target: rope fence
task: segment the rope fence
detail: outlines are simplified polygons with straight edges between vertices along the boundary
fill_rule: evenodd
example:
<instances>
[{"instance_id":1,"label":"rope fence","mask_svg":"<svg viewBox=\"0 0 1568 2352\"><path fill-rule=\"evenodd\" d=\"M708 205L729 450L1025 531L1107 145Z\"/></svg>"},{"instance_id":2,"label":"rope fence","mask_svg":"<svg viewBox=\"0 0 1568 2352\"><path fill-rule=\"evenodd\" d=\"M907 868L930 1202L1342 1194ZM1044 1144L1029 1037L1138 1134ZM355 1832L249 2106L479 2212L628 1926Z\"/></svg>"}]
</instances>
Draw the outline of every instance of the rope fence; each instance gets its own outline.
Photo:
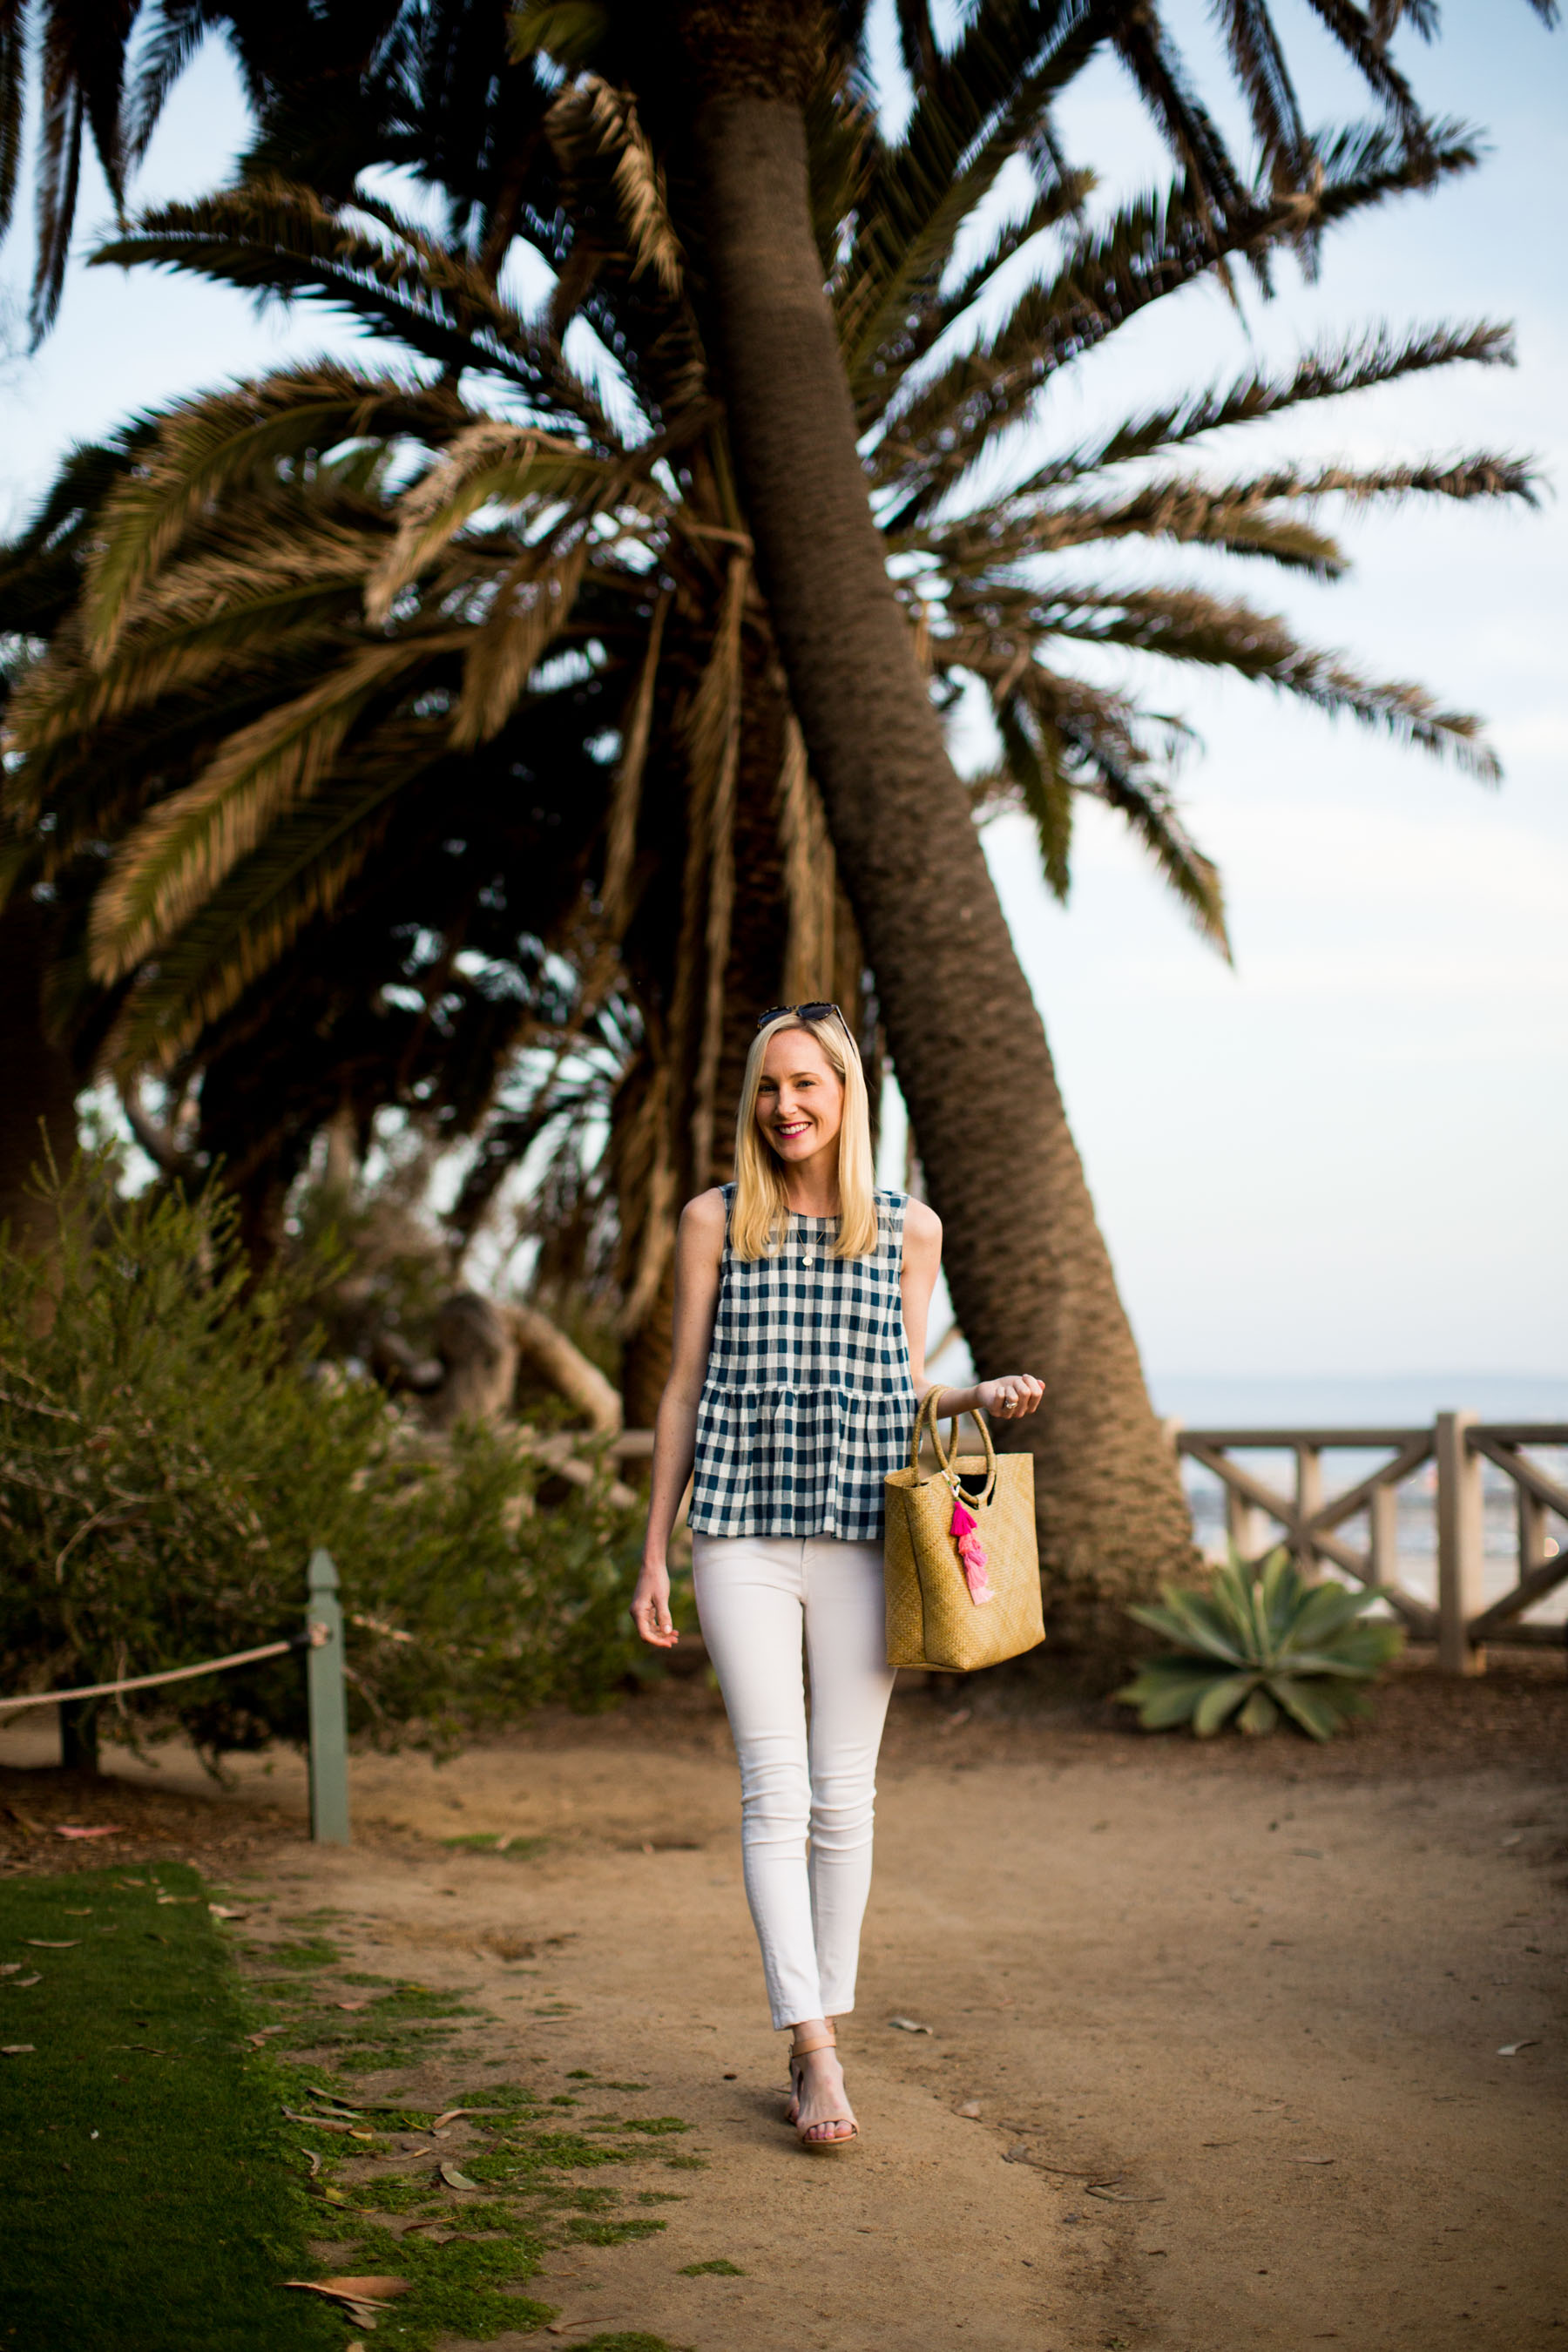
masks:
<instances>
[{"instance_id":1,"label":"rope fence","mask_svg":"<svg viewBox=\"0 0 1568 2352\"><path fill-rule=\"evenodd\" d=\"M280 1655L307 1645L310 1636L301 1634L258 1647L174 1670L67 1689L50 1689L28 1695L0 1698L0 1715L41 1706L65 1703L111 1696L197 1677Z\"/></svg>"},{"instance_id":2,"label":"rope fence","mask_svg":"<svg viewBox=\"0 0 1568 2352\"><path fill-rule=\"evenodd\" d=\"M306 1653L310 1833L315 1843L350 1843L343 1625L335 1564L325 1549L317 1549L308 1565L306 1625L293 1636L184 1667L72 1688L0 1697L0 1720L37 1706L68 1704L200 1678L299 1651ZM410 1642L414 1636L373 1621L354 1620L394 1641Z\"/></svg>"}]
</instances>

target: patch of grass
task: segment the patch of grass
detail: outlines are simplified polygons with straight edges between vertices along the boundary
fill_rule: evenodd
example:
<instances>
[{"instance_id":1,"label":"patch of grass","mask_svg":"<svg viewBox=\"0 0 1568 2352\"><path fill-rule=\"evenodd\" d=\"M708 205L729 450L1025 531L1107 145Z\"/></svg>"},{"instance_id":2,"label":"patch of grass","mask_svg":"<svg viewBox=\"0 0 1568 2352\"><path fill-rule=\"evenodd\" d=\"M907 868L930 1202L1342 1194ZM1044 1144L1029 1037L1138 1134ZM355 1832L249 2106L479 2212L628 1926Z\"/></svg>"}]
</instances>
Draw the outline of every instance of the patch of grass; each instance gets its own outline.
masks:
<instances>
[{"instance_id":1,"label":"patch of grass","mask_svg":"<svg viewBox=\"0 0 1568 2352\"><path fill-rule=\"evenodd\" d=\"M248 1948L255 1957L264 1959L276 1966L302 1970L329 1967L339 1961L342 1956L338 1947L325 1937L290 1939L269 1945L253 1945Z\"/></svg>"},{"instance_id":2,"label":"patch of grass","mask_svg":"<svg viewBox=\"0 0 1568 2352\"><path fill-rule=\"evenodd\" d=\"M365 2011L348 2015L338 2008L332 1990L315 1984L303 1993L298 1986L263 1983L253 1988L260 1995L284 2000L298 2046L333 2053L336 2063L349 2073L386 2071L404 2062L416 2063L458 2033L461 2021L483 2018L489 2013L468 2005L458 1990L438 1990L418 1983L404 1981L378 1993Z\"/></svg>"},{"instance_id":3,"label":"patch of grass","mask_svg":"<svg viewBox=\"0 0 1568 2352\"><path fill-rule=\"evenodd\" d=\"M613 2113L583 2128L567 2118L579 2101L570 2094L547 2095L501 2077L449 2078L438 2104L472 2110L449 2149L439 2144L410 2168L377 2169L386 2140L360 2141L323 2126L350 2116L380 2136L403 2126L428 2129L434 2107L358 2098L348 2074L374 2061L353 2042L356 2032L382 2032L381 2019L400 2010L468 2017L460 1991L400 1980L348 2026L329 2066L318 2037L339 2032L332 1985L275 1985L269 1999L289 2032L271 2060L282 2101L304 2118L288 2126L292 2145L313 2155L319 2168L309 2188L311 2234L320 2246L343 2249L329 2267L356 2273L384 2270L412 2281L412 2290L380 2319L379 2352L432 2352L437 2340L482 2341L500 2332L530 2333L554 2315L520 2294L549 2247L621 2244L663 2231L663 2217L622 2210L624 2191L581 2179L604 2167L661 2163L664 2135L690 2128L679 2117L653 2118L652 2132ZM453 2193L437 2176L445 2154L479 2190ZM605 2336L604 2344L679 2351L660 2339L634 2334ZM441 2224L442 2243L423 2230L398 2234L390 2224L411 2218ZM408 2034L456 2029L416 2021L402 2030ZM680 2200L646 2191L637 2201L645 2207ZM468 2066L485 2067L482 2053L469 2053Z\"/></svg>"},{"instance_id":4,"label":"patch of grass","mask_svg":"<svg viewBox=\"0 0 1568 2352\"><path fill-rule=\"evenodd\" d=\"M705 2158L680 2155L664 2159L665 2168L689 2170L708 2169L708 2161Z\"/></svg>"},{"instance_id":5,"label":"patch of grass","mask_svg":"<svg viewBox=\"0 0 1568 2352\"><path fill-rule=\"evenodd\" d=\"M609 2089L624 2093L644 2093L651 2087L646 2083L628 2081L617 2081L595 2077L583 2070L574 2070L566 2079L581 2081L598 2090Z\"/></svg>"},{"instance_id":6,"label":"patch of grass","mask_svg":"<svg viewBox=\"0 0 1568 2352\"><path fill-rule=\"evenodd\" d=\"M0 1882L0 1958L34 1963L42 1981L24 1990L0 1978L0 2040L35 2045L25 2054L0 2060L0 2200L4 2200L5 2253L0 2289L0 2339L18 2348L68 2344L72 2352L181 2352L198 2344L204 2352L328 2352L342 2346L342 2323L312 2298L282 2293L278 2282L312 2268L305 2245L310 2211L279 2136L271 2065L242 2042L249 2021L195 1872L163 1864L146 1886L116 1885L111 1870ZM180 1899L158 1906L158 1889ZM39 1949L31 1938L71 1948ZM89 1905L86 1920L67 1915Z\"/></svg>"},{"instance_id":7,"label":"patch of grass","mask_svg":"<svg viewBox=\"0 0 1568 2352\"><path fill-rule=\"evenodd\" d=\"M543 2238L524 2232L512 2220L506 2234L479 2242L460 2237L437 2247L422 2239L361 2224L353 2229L354 2274L393 2274L409 2279L411 2289L378 2321L376 2347L394 2346L401 2352L429 2352L442 2336L483 2341L503 2333L542 2328L554 2315L552 2306L504 2291L536 2270L543 2249ZM340 2352L342 2339L341 2322L334 2336ZM262 2338L268 2352L272 2352L272 2338Z\"/></svg>"},{"instance_id":8,"label":"patch of grass","mask_svg":"<svg viewBox=\"0 0 1568 2352\"><path fill-rule=\"evenodd\" d=\"M628 2218L616 2221L604 2221L575 2218L567 2222L567 2237L574 2242L602 2246L608 2246L651 2236L665 2230L668 2225L664 2221L648 2218Z\"/></svg>"},{"instance_id":9,"label":"patch of grass","mask_svg":"<svg viewBox=\"0 0 1568 2352\"><path fill-rule=\"evenodd\" d=\"M409 2213L427 2205L433 2205L439 2194L431 2170L422 2175L389 2176L354 2183L347 2193L355 2202L355 2210L396 2214Z\"/></svg>"},{"instance_id":10,"label":"patch of grass","mask_svg":"<svg viewBox=\"0 0 1568 2352\"><path fill-rule=\"evenodd\" d=\"M627 2122L626 2128L649 2136L659 2136L687 2133L691 2127L681 2119L667 2116L648 2119L637 2119Z\"/></svg>"},{"instance_id":11,"label":"patch of grass","mask_svg":"<svg viewBox=\"0 0 1568 2352\"><path fill-rule=\"evenodd\" d=\"M743 2270L725 2258L716 2258L682 2266L679 2274L685 2276L719 2275L738 2277L748 2275Z\"/></svg>"},{"instance_id":12,"label":"patch of grass","mask_svg":"<svg viewBox=\"0 0 1568 2352\"><path fill-rule=\"evenodd\" d=\"M601 2333L588 2339L579 2347L579 2352L690 2352L690 2347L673 2347L666 2340L646 2333L624 2332Z\"/></svg>"}]
</instances>

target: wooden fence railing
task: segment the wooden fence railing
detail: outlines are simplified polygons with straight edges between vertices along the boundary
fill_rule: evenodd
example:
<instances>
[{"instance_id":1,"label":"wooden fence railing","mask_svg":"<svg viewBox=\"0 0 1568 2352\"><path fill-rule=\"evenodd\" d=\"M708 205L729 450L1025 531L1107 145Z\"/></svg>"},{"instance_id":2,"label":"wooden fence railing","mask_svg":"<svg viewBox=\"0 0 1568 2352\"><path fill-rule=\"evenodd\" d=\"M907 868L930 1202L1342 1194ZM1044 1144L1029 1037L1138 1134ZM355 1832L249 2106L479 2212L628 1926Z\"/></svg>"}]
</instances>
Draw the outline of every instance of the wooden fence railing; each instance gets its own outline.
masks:
<instances>
[{"instance_id":1,"label":"wooden fence railing","mask_svg":"<svg viewBox=\"0 0 1568 2352\"><path fill-rule=\"evenodd\" d=\"M1568 1637L1562 1625L1524 1622L1523 1612L1568 1580L1568 1540L1548 1532L1552 1515L1568 1529L1568 1490L1529 1458L1526 1448L1568 1447L1568 1423L1484 1423L1471 1412L1441 1412L1431 1428L1189 1429L1168 1423L1179 1453L1212 1472L1224 1485L1226 1533L1244 1560L1254 1561L1283 1541L1310 1576L1328 1565L1356 1582L1377 1589L1417 1640L1436 1641L1442 1670L1458 1674L1479 1671L1488 1644L1563 1645ZM1399 1487L1435 1458L1436 1477L1436 1606L1410 1592L1399 1580L1396 1513ZM1489 1461L1513 1486L1517 1532L1515 1580L1507 1591L1489 1603L1485 1594L1483 1465ZM1330 1451L1385 1452L1388 1459L1333 1496L1323 1493L1322 1456ZM1294 1493L1284 1492L1234 1456L1268 1451L1295 1454ZM1365 1544L1352 1543L1342 1530L1364 1514Z\"/></svg>"}]
</instances>

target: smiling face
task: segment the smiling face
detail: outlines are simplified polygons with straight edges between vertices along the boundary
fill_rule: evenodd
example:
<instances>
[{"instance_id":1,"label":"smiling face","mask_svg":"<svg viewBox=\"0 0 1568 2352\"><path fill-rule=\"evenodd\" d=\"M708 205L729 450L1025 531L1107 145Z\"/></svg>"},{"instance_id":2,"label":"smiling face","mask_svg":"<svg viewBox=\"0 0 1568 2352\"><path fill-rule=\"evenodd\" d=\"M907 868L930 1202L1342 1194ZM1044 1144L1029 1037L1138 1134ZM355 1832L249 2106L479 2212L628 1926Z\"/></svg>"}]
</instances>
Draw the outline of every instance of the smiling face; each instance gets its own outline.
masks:
<instances>
[{"instance_id":1,"label":"smiling face","mask_svg":"<svg viewBox=\"0 0 1568 2352\"><path fill-rule=\"evenodd\" d=\"M770 1148L785 1166L804 1163L837 1143L843 1118L845 1085L815 1036L805 1030L791 1029L776 1033L767 1044L755 1103L755 1120Z\"/></svg>"}]
</instances>

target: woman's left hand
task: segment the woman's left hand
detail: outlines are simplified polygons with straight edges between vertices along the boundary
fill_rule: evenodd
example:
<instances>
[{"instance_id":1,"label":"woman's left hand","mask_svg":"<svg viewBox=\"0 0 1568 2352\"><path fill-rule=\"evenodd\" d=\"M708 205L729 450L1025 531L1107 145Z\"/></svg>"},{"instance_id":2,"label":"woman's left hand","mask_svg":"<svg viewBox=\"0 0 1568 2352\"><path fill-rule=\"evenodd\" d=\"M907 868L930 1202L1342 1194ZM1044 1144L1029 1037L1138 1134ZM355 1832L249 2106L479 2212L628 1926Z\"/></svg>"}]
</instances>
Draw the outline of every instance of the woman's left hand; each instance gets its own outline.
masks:
<instances>
[{"instance_id":1,"label":"woman's left hand","mask_svg":"<svg viewBox=\"0 0 1568 2352\"><path fill-rule=\"evenodd\" d=\"M1016 1374L980 1382L975 1391L980 1408L993 1419L1014 1419L1035 1413L1044 1398L1044 1383L1029 1374Z\"/></svg>"}]
</instances>

